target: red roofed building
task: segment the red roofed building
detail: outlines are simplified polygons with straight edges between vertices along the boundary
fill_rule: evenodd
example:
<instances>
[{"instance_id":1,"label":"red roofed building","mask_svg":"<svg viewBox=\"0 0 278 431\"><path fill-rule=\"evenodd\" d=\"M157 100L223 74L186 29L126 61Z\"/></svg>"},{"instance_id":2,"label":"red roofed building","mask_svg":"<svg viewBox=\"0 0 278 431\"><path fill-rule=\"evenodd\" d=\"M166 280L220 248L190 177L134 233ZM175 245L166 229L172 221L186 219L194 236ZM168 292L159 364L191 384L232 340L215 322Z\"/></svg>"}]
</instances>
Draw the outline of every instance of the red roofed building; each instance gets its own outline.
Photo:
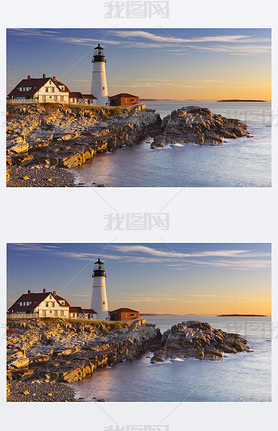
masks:
<instances>
[{"instance_id":1,"label":"red roofed building","mask_svg":"<svg viewBox=\"0 0 278 431\"><path fill-rule=\"evenodd\" d=\"M69 305L67 301L63 298L57 295L55 291L51 292L46 292L45 288L42 293L32 293L29 289L27 294L21 295L19 299L9 308L8 313L14 315L12 314L16 314L25 315L23 314L33 315L33 317L60 317L69 318Z\"/></svg>"},{"instance_id":2,"label":"red roofed building","mask_svg":"<svg viewBox=\"0 0 278 431\"><path fill-rule=\"evenodd\" d=\"M110 97L109 96L110 106L124 106L135 105L139 103L139 97L128 93L121 93Z\"/></svg>"},{"instance_id":3,"label":"red roofed building","mask_svg":"<svg viewBox=\"0 0 278 431\"><path fill-rule=\"evenodd\" d=\"M139 311L127 308L120 308L109 312L110 320L112 321L131 320L138 319L139 317Z\"/></svg>"},{"instance_id":4,"label":"red roofed building","mask_svg":"<svg viewBox=\"0 0 278 431\"><path fill-rule=\"evenodd\" d=\"M47 77L44 73L42 78L32 78L29 74L27 79L21 80L8 95L8 100L18 102L43 103L60 103L69 104L69 90L67 86L59 81L57 81L55 76L51 77Z\"/></svg>"},{"instance_id":5,"label":"red roofed building","mask_svg":"<svg viewBox=\"0 0 278 431\"><path fill-rule=\"evenodd\" d=\"M9 317L35 317L72 318L95 319L97 314L93 309L84 309L78 306L74 307L70 306L67 300L57 294L56 291L48 292L44 288L42 293L33 293L29 289L27 294L23 294L8 310Z\"/></svg>"}]
</instances>

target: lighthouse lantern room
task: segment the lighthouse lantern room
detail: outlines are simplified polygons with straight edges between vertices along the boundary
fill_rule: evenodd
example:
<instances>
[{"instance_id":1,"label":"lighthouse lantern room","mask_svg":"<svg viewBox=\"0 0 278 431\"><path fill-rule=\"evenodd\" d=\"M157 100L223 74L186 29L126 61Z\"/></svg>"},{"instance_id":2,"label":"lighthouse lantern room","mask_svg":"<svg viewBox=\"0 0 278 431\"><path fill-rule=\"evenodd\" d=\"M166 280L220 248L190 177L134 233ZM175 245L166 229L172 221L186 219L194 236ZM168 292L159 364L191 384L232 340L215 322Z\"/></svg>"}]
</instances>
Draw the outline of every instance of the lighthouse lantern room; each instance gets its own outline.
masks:
<instances>
[{"instance_id":1,"label":"lighthouse lantern room","mask_svg":"<svg viewBox=\"0 0 278 431\"><path fill-rule=\"evenodd\" d=\"M97 104L103 106L109 104L108 91L106 78L106 74L105 65L106 61L104 51L104 49L98 43L98 47L94 48L94 53L92 61L93 65L91 93L93 95L97 98Z\"/></svg>"},{"instance_id":2,"label":"lighthouse lantern room","mask_svg":"<svg viewBox=\"0 0 278 431\"><path fill-rule=\"evenodd\" d=\"M104 266L103 261L102 263L99 258L98 260L94 265L93 276L92 274L93 280L93 286L92 297L91 308L97 312L97 320L109 320L108 304L106 290L106 282L105 284L106 275Z\"/></svg>"}]
</instances>

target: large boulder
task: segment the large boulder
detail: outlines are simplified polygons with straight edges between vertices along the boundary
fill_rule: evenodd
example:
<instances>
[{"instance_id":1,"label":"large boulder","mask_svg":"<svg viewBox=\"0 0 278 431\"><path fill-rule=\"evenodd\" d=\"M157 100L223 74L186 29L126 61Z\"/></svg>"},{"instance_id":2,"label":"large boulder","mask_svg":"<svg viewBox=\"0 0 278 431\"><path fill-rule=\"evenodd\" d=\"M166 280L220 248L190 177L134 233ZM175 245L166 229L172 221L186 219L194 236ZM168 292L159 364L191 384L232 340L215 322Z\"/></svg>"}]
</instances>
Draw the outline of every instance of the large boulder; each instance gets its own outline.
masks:
<instances>
[{"instance_id":1,"label":"large boulder","mask_svg":"<svg viewBox=\"0 0 278 431\"><path fill-rule=\"evenodd\" d=\"M233 354L244 351L249 352L250 350L245 339L236 334L230 334L218 329L213 329L209 323L194 321L185 321L179 324L174 325L162 335L161 342L161 348L155 352L151 362L160 362L167 359L176 357L185 358L192 357L200 359L218 359L223 357L225 352Z\"/></svg>"},{"instance_id":2,"label":"large boulder","mask_svg":"<svg viewBox=\"0 0 278 431\"><path fill-rule=\"evenodd\" d=\"M245 124L236 119L228 119L222 115L214 114L208 109L197 106L190 106L172 111L172 113L164 118L161 125L161 133L156 136L151 146L153 148L158 147L177 142L182 142L187 143L191 142L201 145L221 145L224 141L224 139L234 139L238 137L250 137L250 135Z\"/></svg>"}]
</instances>

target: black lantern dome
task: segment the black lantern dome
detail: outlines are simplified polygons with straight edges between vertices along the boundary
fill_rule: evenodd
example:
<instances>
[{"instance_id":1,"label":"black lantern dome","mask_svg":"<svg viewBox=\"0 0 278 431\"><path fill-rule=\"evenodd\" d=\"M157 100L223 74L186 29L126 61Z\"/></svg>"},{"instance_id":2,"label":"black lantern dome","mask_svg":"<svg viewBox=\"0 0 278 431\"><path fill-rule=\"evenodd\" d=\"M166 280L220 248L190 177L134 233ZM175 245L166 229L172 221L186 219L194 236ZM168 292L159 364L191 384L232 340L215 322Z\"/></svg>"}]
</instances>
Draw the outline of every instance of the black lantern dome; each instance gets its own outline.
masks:
<instances>
[{"instance_id":1,"label":"black lantern dome","mask_svg":"<svg viewBox=\"0 0 278 431\"><path fill-rule=\"evenodd\" d=\"M94 53L92 61L93 63L96 62L106 62L104 51L104 49L98 43L98 46L94 48Z\"/></svg>"},{"instance_id":2,"label":"black lantern dome","mask_svg":"<svg viewBox=\"0 0 278 431\"><path fill-rule=\"evenodd\" d=\"M98 276L102 276L106 277L104 265L104 263L99 260L101 259L98 259L97 262L95 262L94 266L93 275L92 275L93 277Z\"/></svg>"}]
</instances>

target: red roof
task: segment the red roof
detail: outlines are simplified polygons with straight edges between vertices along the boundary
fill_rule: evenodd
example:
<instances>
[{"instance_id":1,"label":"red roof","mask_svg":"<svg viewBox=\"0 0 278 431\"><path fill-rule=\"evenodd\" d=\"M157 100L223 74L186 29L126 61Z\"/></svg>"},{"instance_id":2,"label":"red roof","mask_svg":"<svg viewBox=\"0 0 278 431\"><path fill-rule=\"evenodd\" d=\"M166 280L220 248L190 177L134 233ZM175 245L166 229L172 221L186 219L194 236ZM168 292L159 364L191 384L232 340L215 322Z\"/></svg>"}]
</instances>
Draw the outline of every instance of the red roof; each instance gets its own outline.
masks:
<instances>
[{"instance_id":1,"label":"red roof","mask_svg":"<svg viewBox=\"0 0 278 431\"><path fill-rule=\"evenodd\" d=\"M66 301L68 300L66 300L60 296L56 294L54 295L53 295L60 303L60 299L61 300L65 301L65 305L64 303L65 306L70 306L70 304Z\"/></svg>"},{"instance_id":2,"label":"red roof","mask_svg":"<svg viewBox=\"0 0 278 431\"><path fill-rule=\"evenodd\" d=\"M110 312L110 313L123 312L134 312L139 313L139 311L128 308L121 308L111 311Z\"/></svg>"},{"instance_id":3,"label":"red roof","mask_svg":"<svg viewBox=\"0 0 278 431\"><path fill-rule=\"evenodd\" d=\"M72 312L77 312L82 314L83 312L82 308L78 306L70 306L69 309L70 314Z\"/></svg>"},{"instance_id":4,"label":"red roof","mask_svg":"<svg viewBox=\"0 0 278 431\"><path fill-rule=\"evenodd\" d=\"M70 92L69 88L63 83L59 81L55 80L54 80L51 78L54 83L58 86L62 85L63 86L65 87L65 90L62 91L66 91Z\"/></svg>"},{"instance_id":5,"label":"red roof","mask_svg":"<svg viewBox=\"0 0 278 431\"><path fill-rule=\"evenodd\" d=\"M94 95L88 94L82 94L83 98L86 99L97 99Z\"/></svg>"},{"instance_id":6,"label":"red roof","mask_svg":"<svg viewBox=\"0 0 278 431\"><path fill-rule=\"evenodd\" d=\"M92 314L99 314L96 312L92 309L83 309L84 314L85 313Z\"/></svg>"},{"instance_id":7,"label":"red roof","mask_svg":"<svg viewBox=\"0 0 278 431\"><path fill-rule=\"evenodd\" d=\"M112 96L109 97L110 99L120 97L126 97L139 98L139 96L137 96L127 93L119 93L119 94Z\"/></svg>"},{"instance_id":8,"label":"red roof","mask_svg":"<svg viewBox=\"0 0 278 431\"><path fill-rule=\"evenodd\" d=\"M8 95L8 97L33 96L42 86L46 84L46 82L51 78L31 78L29 79L24 79L17 84L14 88ZM27 91L19 91L19 87L31 87L31 89Z\"/></svg>"},{"instance_id":9,"label":"red roof","mask_svg":"<svg viewBox=\"0 0 278 431\"><path fill-rule=\"evenodd\" d=\"M84 313L93 314L97 314L97 312L96 312L92 309L82 309L82 307L78 306L70 306L69 311L70 312L77 312L82 314Z\"/></svg>"},{"instance_id":10,"label":"red roof","mask_svg":"<svg viewBox=\"0 0 278 431\"><path fill-rule=\"evenodd\" d=\"M10 312L26 312L33 311L40 303L44 301L46 297L50 294L59 302L60 300L64 300L65 302L65 306L69 306L68 302L63 298L58 295L54 295L53 292L45 292L43 293L29 293L21 295L21 297L7 310ZM32 304L23 306L24 305L20 305L20 302L32 302L30 303Z\"/></svg>"},{"instance_id":11,"label":"red roof","mask_svg":"<svg viewBox=\"0 0 278 431\"><path fill-rule=\"evenodd\" d=\"M10 307L8 311L22 311L22 312L34 310L51 292L47 292L45 293L36 293L24 294ZM31 304L27 306L20 306L19 303L21 302L31 302Z\"/></svg>"},{"instance_id":12,"label":"red roof","mask_svg":"<svg viewBox=\"0 0 278 431\"><path fill-rule=\"evenodd\" d=\"M82 99L83 98L81 92L70 92L69 95L70 98L78 98Z\"/></svg>"},{"instance_id":13,"label":"red roof","mask_svg":"<svg viewBox=\"0 0 278 431\"><path fill-rule=\"evenodd\" d=\"M65 91L69 91L68 87L64 84L59 81L55 80L54 81L52 77L48 77L44 78L34 78L24 79L20 81L8 95L8 97L21 97L32 96L42 87L47 83L49 79L51 79L53 83L54 82L56 86L62 85L65 87ZM24 91L20 91L19 88L21 87L31 87L30 90Z\"/></svg>"}]
</instances>

